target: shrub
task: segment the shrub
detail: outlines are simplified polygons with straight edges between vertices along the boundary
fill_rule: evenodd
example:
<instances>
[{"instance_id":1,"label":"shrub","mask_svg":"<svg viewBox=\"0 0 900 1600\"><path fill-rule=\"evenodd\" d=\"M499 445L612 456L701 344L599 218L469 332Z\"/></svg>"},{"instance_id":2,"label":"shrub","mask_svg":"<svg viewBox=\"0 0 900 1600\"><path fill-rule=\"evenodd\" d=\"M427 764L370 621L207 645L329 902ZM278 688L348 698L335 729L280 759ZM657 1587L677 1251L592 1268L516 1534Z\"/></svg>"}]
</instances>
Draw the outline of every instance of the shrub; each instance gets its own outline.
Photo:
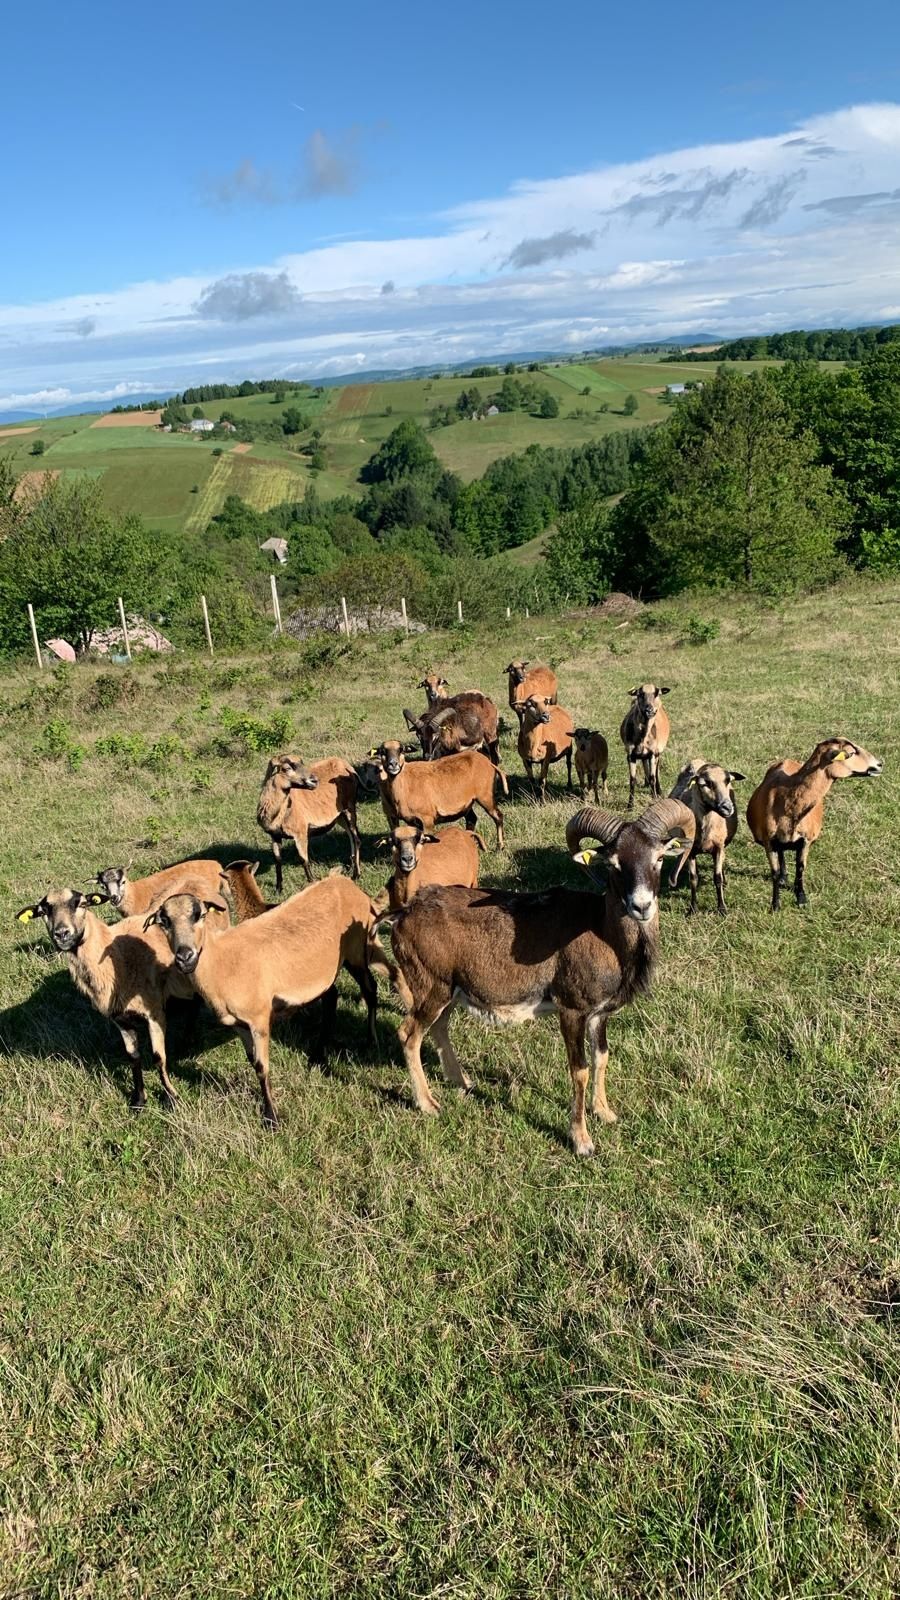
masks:
<instances>
[{"instance_id":1,"label":"shrub","mask_svg":"<svg viewBox=\"0 0 900 1600\"><path fill-rule=\"evenodd\" d=\"M72 771L77 771L83 763L86 753L85 748L74 741L68 724L62 718L55 718L46 724L35 746L35 753L41 757L66 760Z\"/></svg>"},{"instance_id":2,"label":"shrub","mask_svg":"<svg viewBox=\"0 0 900 1600\"><path fill-rule=\"evenodd\" d=\"M267 721L247 714L240 714L225 706L221 714L221 721L228 735L226 750L236 747L245 753L269 753L282 748L291 742L293 734L293 726L289 713L285 711L275 711Z\"/></svg>"},{"instance_id":3,"label":"shrub","mask_svg":"<svg viewBox=\"0 0 900 1600\"><path fill-rule=\"evenodd\" d=\"M31 446L30 454L34 456L39 456L46 452L46 442L42 439L36 439Z\"/></svg>"},{"instance_id":4,"label":"shrub","mask_svg":"<svg viewBox=\"0 0 900 1600\"><path fill-rule=\"evenodd\" d=\"M706 620L694 615L689 615L685 625L684 642L693 646L700 646L716 639L720 633L720 623L716 620Z\"/></svg>"}]
</instances>

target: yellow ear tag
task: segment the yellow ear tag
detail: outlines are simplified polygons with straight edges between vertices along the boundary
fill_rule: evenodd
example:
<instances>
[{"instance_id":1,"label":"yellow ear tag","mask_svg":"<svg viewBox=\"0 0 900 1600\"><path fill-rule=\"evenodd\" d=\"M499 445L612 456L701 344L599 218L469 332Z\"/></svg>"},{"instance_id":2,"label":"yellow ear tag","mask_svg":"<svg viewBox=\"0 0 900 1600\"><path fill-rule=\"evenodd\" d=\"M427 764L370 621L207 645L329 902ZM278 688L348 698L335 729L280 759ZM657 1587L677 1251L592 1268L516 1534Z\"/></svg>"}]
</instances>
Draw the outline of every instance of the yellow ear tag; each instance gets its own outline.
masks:
<instances>
[{"instance_id":1,"label":"yellow ear tag","mask_svg":"<svg viewBox=\"0 0 900 1600\"><path fill-rule=\"evenodd\" d=\"M372 747L369 752L369 757L374 757L378 755L378 747Z\"/></svg>"},{"instance_id":2,"label":"yellow ear tag","mask_svg":"<svg viewBox=\"0 0 900 1600\"><path fill-rule=\"evenodd\" d=\"M89 895L89 904L96 905L104 903L104 896L96 893Z\"/></svg>"},{"instance_id":3,"label":"yellow ear tag","mask_svg":"<svg viewBox=\"0 0 900 1600\"><path fill-rule=\"evenodd\" d=\"M17 919L20 923L27 923L33 919L35 914L32 908L27 908L18 914Z\"/></svg>"},{"instance_id":4,"label":"yellow ear tag","mask_svg":"<svg viewBox=\"0 0 900 1600\"><path fill-rule=\"evenodd\" d=\"M589 865L598 852L591 850L577 852L573 858L578 864Z\"/></svg>"},{"instance_id":5,"label":"yellow ear tag","mask_svg":"<svg viewBox=\"0 0 900 1600\"><path fill-rule=\"evenodd\" d=\"M834 759L837 761L845 761L848 759L846 751L840 751Z\"/></svg>"}]
</instances>

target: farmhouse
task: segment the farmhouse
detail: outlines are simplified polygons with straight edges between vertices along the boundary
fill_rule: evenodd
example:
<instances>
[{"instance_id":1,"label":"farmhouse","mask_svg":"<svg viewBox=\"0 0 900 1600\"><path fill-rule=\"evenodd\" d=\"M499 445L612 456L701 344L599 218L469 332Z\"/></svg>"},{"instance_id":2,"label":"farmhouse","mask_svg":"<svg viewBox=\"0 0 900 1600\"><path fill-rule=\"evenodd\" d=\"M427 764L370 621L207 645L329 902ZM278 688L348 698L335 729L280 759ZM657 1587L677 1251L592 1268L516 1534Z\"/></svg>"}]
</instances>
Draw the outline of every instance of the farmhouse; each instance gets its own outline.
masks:
<instances>
[{"instance_id":1,"label":"farmhouse","mask_svg":"<svg viewBox=\"0 0 900 1600\"><path fill-rule=\"evenodd\" d=\"M205 418L196 418L191 420L190 425L190 431L196 433L205 433L212 432L215 426L214 422Z\"/></svg>"},{"instance_id":2,"label":"farmhouse","mask_svg":"<svg viewBox=\"0 0 900 1600\"><path fill-rule=\"evenodd\" d=\"M683 395L686 391L686 385L682 382L677 382L666 385L666 392L670 395Z\"/></svg>"},{"instance_id":3,"label":"farmhouse","mask_svg":"<svg viewBox=\"0 0 900 1600\"><path fill-rule=\"evenodd\" d=\"M278 563L286 564L288 555L288 541L281 537L270 537L259 546L260 550L271 554Z\"/></svg>"}]
</instances>

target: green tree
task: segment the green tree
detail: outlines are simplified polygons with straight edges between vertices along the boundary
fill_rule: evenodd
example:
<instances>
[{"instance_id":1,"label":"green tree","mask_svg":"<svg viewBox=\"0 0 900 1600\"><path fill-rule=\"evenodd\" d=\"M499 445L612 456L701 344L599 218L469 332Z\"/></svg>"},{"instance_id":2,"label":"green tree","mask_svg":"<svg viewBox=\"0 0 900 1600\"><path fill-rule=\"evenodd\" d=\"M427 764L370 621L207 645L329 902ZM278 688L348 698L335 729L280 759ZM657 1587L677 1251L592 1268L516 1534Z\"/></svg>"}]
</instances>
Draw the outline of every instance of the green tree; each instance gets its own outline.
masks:
<instances>
[{"instance_id":1,"label":"green tree","mask_svg":"<svg viewBox=\"0 0 900 1600\"><path fill-rule=\"evenodd\" d=\"M601 499L585 498L571 509L561 514L550 534L544 552L545 573L559 599L567 595L574 603L587 604L598 602L609 591L618 562L618 553L615 535L611 527L608 507Z\"/></svg>"},{"instance_id":2,"label":"green tree","mask_svg":"<svg viewBox=\"0 0 900 1600\"><path fill-rule=\"evenodd\" d=\"M548 390L542 390L538 406L537 415L542 418L554 418L559 416L559 405L555 396Z\"/></svg>"},{"instance_id":3,"label":"green tree","mask_svg":"<svg viewBox=\"0 0 900 1600\"><path fill-rule=\"evenodd\" d=\"M634 470L634 485L615 510L612 523L635 573L656 592L674 591L695 584L744 585L770 591L786 590L832 576L839 565L835 546L847 515L846 502L829 469L816 463L816 442L810 434L793 432L790 415L771 368L745 377L727 368L702 390L683 396L669 423L652 431L643 457Z\"/></svg>"},{"instance_id":4,"label":"green tree","mask_svg":"<svg viewBox=\"0 0 900 1600\"><path fill-rule=\"evenodd\" d=\"M283 413L282 425L284 434L291 436L299 433L304 430L307 425L307 420L302 411L297 407L292 406L285 409Z\"/></svg>"},{"instance_id":5,"label":"green tree","mask_svg":"<svg viewBox=\"0 0 900 1600\"><path fill-rule=\"evenodd\" d=\"M290 570L298 574L316 574L326 572L339 565L343 555L335 546L326 528L319 526L304 526L293 531L289 547Z\"/></svg>"},{"instance_id":6,"label":"green tree","mask_svg":"<svg viewBox=\"0 0 900 1600\"><path fill-rule=\"evenodd\" d=\"M0 547L0 633L11 648L27 647L29 632L25 604L32 602L41 635L59 635L86 651L95 629L117 622L117 597L124 594L129 608L146 609L154 604L162 566L160 547L136 516L114 517L103 503L99 484L89 478L45 484L39 493L28 498Z\"/></svg>"},{"instance_id":7,"label":"green tree","mask_svg":"<svg viewBox=\"0 0 900 1600\"><path fill-rule=\"evenodd\" d=\"M360 481L367 484L386 482L393 483L404 477L421 475L436 478L440 471L440 465L425 432L412 417L401 421L361 470L359 476Z\"/></svg>"},{"instance_id":8,"label":"green tree","mask_svg":"<svg viewBox=\"0 0 900 1600\"><path fill-rule=\"evenodd\" d=\"M200 405L195 405L190 415L195 419L204 419L204 413Z\"/></svg>"},{"instance_id":9,"label":"green tree","mask_svg":"<svg viewBox=\"0 0 900 1600\"><path fill-rule=\"evenodd\" d=\"M639 403L636 396L630 392L623 403L622 411L624 415L631 417L637 412Z\"/></svg>"},{"instance_id":10,"label":"green tree","mask_svg":"<svg viewBox=\"0 0 900 1600\"><path fill-rule=\"evenodd\" d=\"M30 454L34 456L39 456L46 452L46 442L42 439L35 439L31 446Z\"/></svg>"}]
</instances>

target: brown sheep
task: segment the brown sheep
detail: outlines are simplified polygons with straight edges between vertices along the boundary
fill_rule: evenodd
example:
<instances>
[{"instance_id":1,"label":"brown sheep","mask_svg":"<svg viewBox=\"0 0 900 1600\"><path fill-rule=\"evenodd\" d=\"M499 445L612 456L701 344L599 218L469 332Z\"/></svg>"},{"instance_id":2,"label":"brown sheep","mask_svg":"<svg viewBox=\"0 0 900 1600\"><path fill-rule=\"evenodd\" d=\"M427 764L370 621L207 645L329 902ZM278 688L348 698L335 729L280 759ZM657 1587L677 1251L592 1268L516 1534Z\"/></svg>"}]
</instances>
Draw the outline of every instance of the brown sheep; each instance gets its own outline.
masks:
<instances>
[{"instance_id":1,"label":"brown sheep","mask_svg":"<svg viewBox=\"0 0 900 1600\"><path fill-rule=\"evenodd\" d=\"M567 789L572 790L572 759L574 730L571 715L560 706L543 703L532 697L516 708L520 721L518 751L528 777L534 783L534 765L540 765L538 788L541 800L545 797L547 775L551 764L564 758L567 766Z\"/></svg>"},{"instance_id":2,"label":"brown sheep","mask_svg":"<svg viewBox=\"0 0 900 1600\"><path fill-rule=\"evenodd\" d=\"M379 759L379 776L382 804L391 829L400 821L421 825L424 831L433 829L436 823L465 819L467 829L474 830L476 823L475 805L480 806L494 821L497 832L497 849L503 849L503 817L494 800L495 783L499 778L504 794L509 792L504 774L479 752L469 751L449 756L438 762L407 762L399 741L386 741L372 753Z\"/></svg>"},{"instance_id":3,"label":"brown sheep","mask_svg":"<svg viewBox=\"0 0 900 1600\"><path fill-rule=\"evenodd\" d=\"M430 885L457 885L472 887L477 886L479 874L479 855L486 848L478 833L452 827L442 829L439 834L428 833L418 826L398 824L389 836L393 857L394 871L385 889L374 903L376 910L390 909L395 912L408 903L421 888Z\"/></svg>"},{"instance_id":4,"label":"brown sheep","mask_svg":"<svg viewBox=\"0 0 900 1600\"><path fill-rule=\"evenodd\" d=\"M607 741L599 732L580 727L575 729L573 734L575 746L574 757L581 798L585 798L587 786L592 786L595 802L599 803L598 780L602 778L602 793L608 795L608 785L607 780L609 757Z\"/></svg>"},{"instance_id":5,"label":"brown sheep","mask_svg":"<svg viewBox=\"0 0 900 1600\"><path fill-rule=\"evenodd\" d=\"M129 880L127 867L114 867L101 870L96 874L96 880L108 901L123 917L145 915L171 893L186 892L213 897L227 891L222 869L217 861L199 858L178 863L138 880Z\"/></svg>"},{"instance_id":6,"label":"brown sheep","mask_svg":"<svg viewBox=\"0 0 900 1600\"><path fill-rule=\"evenodd\" d=\"M558 684L556 674L548 667L541 664L531 665L528 660L513 660L504 670L508 678L508 702L511 708L515 710L521 707L528 698L534 698L542 703L557 704Z\"/></svg>"},{"instance_id":7,"label":"brown sheep","mask_svg":"<svg viewBox=\"0 0 900 1600\"><path fill-rule=\"evenodd\" d=\"M697 830L692 847L684 853L676 865L670 881L676 888L683 867L688 864L691 892L689 914L696 912L698 881L698 856L702 853L712 856L713 876L719 915L725 915L726 848L737 832L738 816L733 784L744 780L744 775L735 770L728 770L715 764L694 760L682 769L670 794L671 799L680 801L691 809L697 822Z\"/></svg>"},{"instance_id":8,"label":"brown sheep","mask_svg":"<svg viewBox=\"0 0 900 1600\"><path fill-rule=\"evenodd\" d=\"M662 697L671 691L647 682L629 691L633 703L621 725L620 736L625 748L629 771L629 792L628 809L633 809L637 764L639 760L643 766L646 785L653 796L660 797L659 764L668 742L670 731L669 717L662 705Z\"/></svg>"},{"instance_id":9,"label":"brown sheep","mask_svg":"<svg viewBox=\"0 0 900 1600\"><path fill-rule=\"evenodd\" d=\"M451 696L434 697L419 718L405 709L404 714L408 726L416 731L426 757L455 753L461 748L478 748L481 744L495 765L499 765L499 712L493 700L479 691L469 690Z\"/></svg>"},{"instance_id":10,"label":"brown sheep","mask_svg":"<svg viewBox=\"0 0 900 1600\"><path fill-rule=\"evenodd\" d=\"M66 954L71 980L98 1013L112 1021L118 1029L132 1068L131 1109L141 1111L146 1103L138 1025L146 1026L153 1057L167 1102L171 1104L178 1098L167 1072L165 1033L165 1005L170 998L190 999L193 991L174 963L166 940L151 929L146 931L143 917L129 917L112 926L104 923L88 908L108 902L105 891L84 894L67 888L47 893L41 901L18 912L17 920L24 923L43 918L56 951ZM221 927L228 927L228 913L224 902L219 899L213 922Z\"/></svg>"},{"instance_id":11,"label":"brown sheep","mask_svg":"<svg viewBox=\"0 0 900 1600\"><path fill-rule=\"evenodd\" d=\"M254 918L275 907L279 902L270 902L265 899L255 879L261 863L257 861L238 860L227 865L224 870L232 898L237 923Z\"/></svg>"},{"instance_id":12,"label":"brown sheep","mask_svg":"<svg viewBox=\"0 0 900 1600\"><path fill-rule=\"evenodd\" d=\"M772 912L779 909L781 887L787 887L785 852L795 850L795 896L798 907L808 904L803 881L810 846L820 836L824 818L824 801L834 781L848 777L875 777L881 774L884 762L849 740L835 737L819 742L805 763L788 758L771 765L747 804L747 820L754 839L768 854L772 883Z\"/></svg>"},{"instance_id":13,"label":"brown sheep","mask_svg":"<svg viewBox=\"0 0 900 1600\"><path fill-rule=\"evenodd\" d=\"M588 1071L584 1060L586 1036L594 1070L593 1110L608 1124L616 1120L606 1098L607 1018L649 987L658 950L658 898L662 860L677 841L693 839L694 815L683 805L664 799L631 823L600 808L586 807L566 828L569 847L586 866L595 852L578 850L585 836L597 840L608 871L608 886L602 895L562 887L536 894L454 887L424 888L398 915L390 934L399 972L396 985L409 1013L399 1031L418 1109L429 1114L439 1111L422 1067L421 1048L426 1033L432 1034L446 1079L463 1090L472 1086L450 1042L448 1025L451 1009L459 1002L486 1020L515 1024L549 1012L557 1013L567 1052L572 1086L571 1137L576 1154L591 1155L594 1149L585 1118Z\"/></svg>"},{"instance_id":14,"label":"brown sheep","mask_svg":"<svg viewBox=\"0 0 900 1600\"><path fill-rule=\"evenodd\" d=\"M435 671L424 676L416 686L425 690L428 704L430 706L447 697L448 681Z\"/></svg>"},{"instance_id":15,"label":"brown sheep","mask_svg":"<svg viewBox=\"0 0 900 1600\"><path fill-rule=\"evenodd\" d=\"M386 961L371 935L374 914L369 898L345 876L337 875L318 881L264 914L217 933L209 918L224 904L187 895L169 897L146 921L146 928L158 923L174 957L175 967L210 1007L220 1022L238 1030L249 1060L258 1075L266 1124L275 1128L278 1119L269 1085L269 1049L272 1017L323 996L323 1034L329 1034L336 1007L336 979L343 966L353 975L367 1006L369 1039L374 1043L377 991L370 969L370 954L383 971Z\"/></svg>"},{"instance_id":16,"label":"brown sheep","mask_svg":"<svg viewBox=\"0 0 900 1600\"><path fill-rule=\"evenodd\" d=\"M277 755L270 760L264 778L257 811L257 823L271 837L276 876L276 890L280 894L283 888L281 844L285 838L292 838L308 881L314 881L309 862L308 845L310 836L326 833L337 824L344 828L350 838L352 878L358 879L360 871L360 840L357 823L358 777L352 766L341 757L331 757L307 764L289 755Z\"/></svg>"}]
</instances>

